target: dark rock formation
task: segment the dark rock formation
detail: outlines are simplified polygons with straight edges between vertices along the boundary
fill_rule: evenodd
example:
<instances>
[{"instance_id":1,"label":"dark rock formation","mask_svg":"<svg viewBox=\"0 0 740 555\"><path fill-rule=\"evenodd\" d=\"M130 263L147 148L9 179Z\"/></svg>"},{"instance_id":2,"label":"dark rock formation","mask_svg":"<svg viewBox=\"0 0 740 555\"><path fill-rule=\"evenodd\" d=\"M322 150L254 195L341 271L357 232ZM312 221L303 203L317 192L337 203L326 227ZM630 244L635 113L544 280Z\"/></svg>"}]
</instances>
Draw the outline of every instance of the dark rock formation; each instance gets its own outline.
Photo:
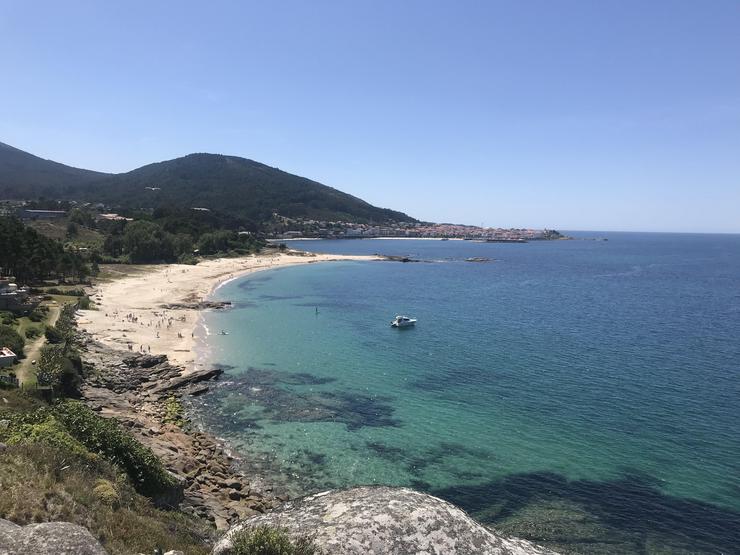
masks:
<instances>
[{"instance_id":1,"label":"dark rock formation","mask_svg":"<svg viewBox=\"0 0 740 555\"><path fill-rule=\"evenodd\" d=\"M68 522L54 522L28 525L22 527L6 520L0 519L0 555L108 555L104 549L86 528Z\"/></svg>"},{"instance_id":2,"label":"dark rock formation","mask_svg":"<svg viewBox=\"0 0 740 555\"><path fill-rule=\"evenodd\" d=\"M204 392L201 386L194 388L193 386L202 382L217 378L224 372L221 368L205 368L194 370L184 375L180 375L173 377L168 381L161 384L151 390L151 394L159 395L182 389L185 393L192 394L196 388L200 394Z\"/></svg>"},{"instance_id":3,"label":"dark rock formation","mask_svg":"<svg viewBox=\"0 0 740 555\"><path fill-rule=\"evenodd\" d=\"M524 540L504 537L476 522L455 506L438 498L406 488L376 487L361 487L344 490L330 491L292 501L267 514L253 516L233 527L214 547L213 555L228 555L232 554L230 538L236 531L262 525L285 528L290 535L296 538L305 536L312 537L318 547L333 555L396 555L413 554L466 555L553 555L553 552Z\"/></svg>"},{"instance_id":4,"label":"dark rock formation","mask_svg":"<svg viewBox=\"0 0 740 555\"><path fill-rule=\"evenodd\" d=\"M377 255L383 257L384 260L391 261L396 261L405 263L412 262L418 262L420 261L407 256L389 255Z\"/></svg>"},{"instance_id":5,"label":"dark rock formation","mask_svg":"<svg viewBox=\"0 0 740 555\"><path fill-rule=\"evenodd\" d=\"M204 301L187 302L175 303L169 303L161 305L159 307L168 310L191 309L195 310L220 309L230 307L232 303L229 301L209 301Z\"/></svg>"},{"instance_id":6,"label":"dark rock formation","mask_svg":"<svg viewBox=\"0 0 740 555\"><path fill-rule=\"evenodd\" d=\"M117 393L140 391L151 397L160 398L172 395L194 395L201 394L209 389L205 382L218 378L224 371L220 368L207 368L185 371L180 367L170 364L166 355L137 354L128 356L121 356L121 354L90 340L82 340L87 350L86 362L93 365L96 371L86 379L86 385L105 388Z\"/></svg>"}]
</instances>

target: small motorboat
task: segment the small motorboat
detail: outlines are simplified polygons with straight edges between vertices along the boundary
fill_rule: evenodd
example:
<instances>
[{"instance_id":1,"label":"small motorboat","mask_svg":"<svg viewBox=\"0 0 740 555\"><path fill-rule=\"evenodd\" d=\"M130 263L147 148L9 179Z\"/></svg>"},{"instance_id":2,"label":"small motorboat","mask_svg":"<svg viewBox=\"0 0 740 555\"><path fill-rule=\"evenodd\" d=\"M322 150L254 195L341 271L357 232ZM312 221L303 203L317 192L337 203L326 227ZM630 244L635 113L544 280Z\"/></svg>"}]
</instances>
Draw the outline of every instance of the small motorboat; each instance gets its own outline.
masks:
<instances>
[{"instance_id":1,"label":"small motorboat","mask_svg":"<svg viewBox=\"0 0 740 555\"><path fill-rule=\"evenodd\" d=\"M223 330L222 329L219 333L219 335L228 335L228 332L227 332Z\"/></svg>"},{"instance_id":2,"label":"small motorboat","mask_svg":"<svg viewBox=\"0 0 740 555\"><path fill-rule=\"evenodd\" d=\"M417 321L416 319L411 318L407 316L397 315L391 322L391 327L403 328L407 327L414 326Z\"/></svg>"}]
</instances>

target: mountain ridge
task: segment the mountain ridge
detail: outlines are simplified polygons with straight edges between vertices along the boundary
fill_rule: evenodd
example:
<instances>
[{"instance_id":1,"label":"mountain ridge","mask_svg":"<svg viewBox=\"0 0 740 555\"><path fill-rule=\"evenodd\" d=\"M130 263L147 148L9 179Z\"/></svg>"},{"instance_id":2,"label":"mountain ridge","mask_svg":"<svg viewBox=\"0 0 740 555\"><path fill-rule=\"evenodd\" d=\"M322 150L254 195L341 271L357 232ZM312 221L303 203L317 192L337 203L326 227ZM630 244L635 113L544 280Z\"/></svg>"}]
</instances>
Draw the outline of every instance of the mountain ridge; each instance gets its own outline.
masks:
<instances>
[{"instance_id":1,"label":"mountain ridge","mask_svg":"<svg viewBox=\"0 0 740 555\"><path fill-rule=\"evenodd\" d=\"M366 222L417 221L404 213L374 206L359 198L313 180L293 174L250 159L231 155L208 153L193 153L174 159L151 163L127 172L111 174L76 168L41 158L0 142L0 198L30 199L39 197L98 202L121 209L148 210L164 207L204 208L257 221L264 221L276 213L289 217L321 220Z\"/></svg>"},{"instance_id":2,"label":"mountain ridge","mask_svg":"<svg viewBox=\"0 0 740 555\"><path fill-rule=\"evenodd\" d=\"M15 198L21 198L27 191L23 189L31 182L34 188L42 191L49 187L67 187L102 179L111 174L69 166L49 159L45 159L22 150L0 141L0 197Z\"/></svg>"}]
</instances>

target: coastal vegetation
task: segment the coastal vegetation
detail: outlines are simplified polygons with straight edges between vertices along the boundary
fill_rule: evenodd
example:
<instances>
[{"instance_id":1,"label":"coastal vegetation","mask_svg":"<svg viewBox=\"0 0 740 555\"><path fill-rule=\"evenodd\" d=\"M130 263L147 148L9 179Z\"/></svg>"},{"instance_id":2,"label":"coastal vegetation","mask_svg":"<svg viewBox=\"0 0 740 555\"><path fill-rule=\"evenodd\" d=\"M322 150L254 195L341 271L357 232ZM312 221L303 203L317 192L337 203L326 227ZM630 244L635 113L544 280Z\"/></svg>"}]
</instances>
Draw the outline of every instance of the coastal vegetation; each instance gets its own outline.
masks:
<instances>
[{"instance_id":1,"label":"coastal vegetation","mask_svg":"<svg viewBox=\"0 0 740 555\"><path fill-rule=\"evenodd\" d=\"M231 538L232 547L231 554L236 555L320 555L322 552L309 537L302 537L293 541L284 529L266 526L259 526L254 528L240 530L234 533Z\"/></svg>"},{"instance_id":2,"label":"coastal vegetation","mask_svg":"<svg viewBox=\"0 0 740 555\"><path fill-rule=\"evenodd\" d=\"M0 500L0 517L21 524L62 520L84 525L112 554L138 552L151 553L156 549L177 549L196 554L208 553L215 534L206 522L174 510L156 508L155 501L176 487L176 483L153 453L126 432L114 421L100 416L78 401L64 400L49 405L33 395L16 390L0 390L0 481L4 490Z\"/></svg>"},{"instance_id":3,"label":"coastal vegetation","mask_svg":"<svg viewBox=\"0 0 740 555\"><path fill-rule=\"evenodd\" d=\"M74 314L80 301L76 303L69 303L62 306L55 325L47 325L45 331L46 344L41 347L39 360L36 375L38 385L51 387L53 394L75 397L79 396L79 389L83 376L83 365L75 343L75 325Z\"/></svg>"},{"instance_id":4,"label":"coastal vegetation","mask_svg":"<svg viewBox=\"0 0 740 555\"><path fill-rule=\"evenodd\" d=\"M152 452L121 429L115 421L100 417L80 401L64 400L48 406L42 406L31 412L12 416L3 433L3 441L9 444L30 443L42 441L92 460L101 458L114 465L124 472L137 492L149 497L155 497L163 494L175 487L176 483Z\"/></svg>"},{"instance_id":5,"label":"coastal vegetation","mask_svg":"<svg viewBox=\"0 0 740 555\"><path fill-rule=\"evenodd\" d=\"M3 494L0 498L0 516L19 524L62 521L75 523L86 527L104 546L110 554L152 553L158 548L163 550L174 549L190 554L203 555L209 553L214 531L206 523L177 511L156 509L148 498L138 494L127 478L113 465L102 459L94 460L67 448L55 446L46 441L37 441L10 445L0 452L0 481L3 485Z\"/></svg>"},{"instance_id":6,"label":"coastal vegetation","mask_svg":"<svg viewBox=\"0 0 740 555\"><path fill-rule=\"evenodd\" d=\"M70 278L79 282L90 275L90 267L82 254L74 250L65 249L61 243L42 235L35 230L26 226L19 220L14 218L2 217L0 221L0 276L5 275L14 276L18 283L25 284L35 283L48 279L63 281Z\"/></svg>"}]
</instances>

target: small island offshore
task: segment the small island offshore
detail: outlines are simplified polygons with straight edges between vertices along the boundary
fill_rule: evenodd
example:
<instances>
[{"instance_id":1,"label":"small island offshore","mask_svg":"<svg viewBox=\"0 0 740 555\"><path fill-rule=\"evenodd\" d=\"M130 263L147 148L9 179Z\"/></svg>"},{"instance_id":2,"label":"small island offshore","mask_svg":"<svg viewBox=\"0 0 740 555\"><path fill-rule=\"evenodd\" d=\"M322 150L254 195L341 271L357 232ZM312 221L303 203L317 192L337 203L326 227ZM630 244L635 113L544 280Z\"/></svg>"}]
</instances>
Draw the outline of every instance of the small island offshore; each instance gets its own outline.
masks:
<instances>
[{"instance_id":1,"label":"small island offshore","mask_svg":"<svg viewBox=\"0 0 740 555\"><path fill-rule=\"evenodd\" d=\"M0 144L0 175L5 201L0 224L2 243L0 294L2 358L0 373L0 475L4 493L0 506L0 544L7 553L53 553L62 548L75 553L151 553L156 552L215 553L240 553L239 533L248 541L289 541L312 537L312 553L408 553L430 550L435 553L550 553L524 540L506 538L473 521L460 510L436 498L409 490L388 488L348 491L293 504L263 481L250 478L239 454L190 420L182 400L205 393L224 370L198 363L199 311L228 309L228 303L209 301L210 292L221 283L261 270L332 261L394 259L376 256L317 255L288 250L280 243L269 245L268 238L325 237L403 237L517 242L562 238L556 231L500 230L441 224L422 224L404 215L374 223L372 217L395 215L348 196L348 208L321 221L310 217L243 212L228 205L192 206L165 202L161 192L168 189L169 199L178 199L187 183L170 184L165 174L125 182L136 192L134 205L122 200L120 188L88 185L118 179L45 161ZM50 171L66 187L40 201L27 196ZM192 167L193 162L217 167L228 157L200 155L165 163ZM331 533L322 532L321 519L348 503L355 508L336 521ZM389 520L389 525L363 538L365 522L375 514ZM272 169L288 190L296 177ZM407 510L426 515L422 521L407 521ZM329 188L310 182L318 199ZM255 163L234 159L248 169ZM387 512L399 503L407 509ZM221 532L231 533L216 545Z\"/></svg>"}]
</instances>

